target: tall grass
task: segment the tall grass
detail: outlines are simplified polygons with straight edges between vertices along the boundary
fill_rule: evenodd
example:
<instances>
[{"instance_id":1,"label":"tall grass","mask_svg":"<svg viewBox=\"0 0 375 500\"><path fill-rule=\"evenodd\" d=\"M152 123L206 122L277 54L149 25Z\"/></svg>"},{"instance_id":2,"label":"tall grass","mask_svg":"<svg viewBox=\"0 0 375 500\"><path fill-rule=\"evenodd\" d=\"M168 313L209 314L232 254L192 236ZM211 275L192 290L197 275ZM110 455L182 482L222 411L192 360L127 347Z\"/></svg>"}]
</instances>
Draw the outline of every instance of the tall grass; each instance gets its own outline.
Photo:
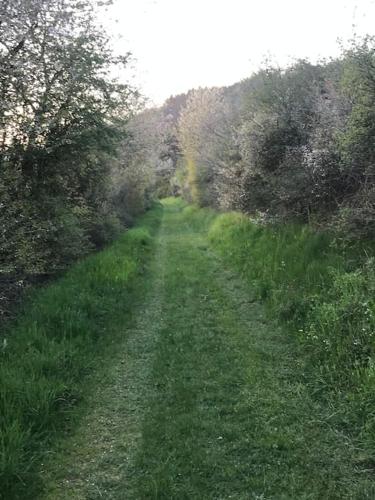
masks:
<instances>
[{"instance_id":1,"label":"tall grass","mask_svg":"<svg viewBox=\"0 0 375 500\"><path fill-rule=\"evenodd\" d=\"M67 412L81 398L86 376L95 365L99 353L112 343L120 341L125 329L124 325L135 284L144 270L153 248L152 234L160 218L159 210L155 209L144 217L139 226L127 232L113 245L104 251L88 258L73 267L61 280L32 294L16 324L10 326L0 351L0 497L5 499L16 498L35 498L38 485L33 469L35 461L39 459L41 448L51 439L62 424Z\"/></svg>"},{"instance_id":2,"label":"tall grass","mask_svg":"<svg viewBox=\"0 0 375 500\"><path fill-rule=\"evenodd\" d=\"M335 239L332 234L315 232L307 226L283 225L276 227L263 226L238 213L226 213L218 216L209 227L209 238L212 245L222 256L225 262L234 267L250 282L257 296L266 302L270 314L283 322L301 347L301 361L304 365L307 379L314 385L314 390L328 397L339 397L343 403L338 412L340 423L345 422L350 432L355 431L368 450L372 449L375 436L375 326L375 283L374 244L358 242L349 246Z\"/></svg>"}]
</instances>

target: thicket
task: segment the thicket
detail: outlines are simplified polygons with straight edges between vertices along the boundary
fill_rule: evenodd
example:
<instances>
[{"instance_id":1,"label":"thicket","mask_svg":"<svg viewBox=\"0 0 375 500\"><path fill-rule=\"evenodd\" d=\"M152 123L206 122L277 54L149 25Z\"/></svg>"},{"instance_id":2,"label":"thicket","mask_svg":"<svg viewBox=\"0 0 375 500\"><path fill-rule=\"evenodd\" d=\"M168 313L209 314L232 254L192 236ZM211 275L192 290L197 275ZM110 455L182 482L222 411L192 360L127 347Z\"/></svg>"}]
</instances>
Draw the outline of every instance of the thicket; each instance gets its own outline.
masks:
<instances>
[{"instance_id":1,"label":"thicket","mask_svg":"<svg viewBox=\"0 0 375 500\"><path fill-rule=\"evenodd\" d=\"M97 8L103 9L108 2L61 0L5 0L0 3L0 315L7 312L8 304L28 282L35 282L59 272L76 259L112 240L143 202L120 194L136 182L141 184L135 176L128 158L132 132L126 124L139 105L139 97L136 91L128 85L117 82L111 76L113 65L127 66L130 55L116 56L112 53L110 40L97 20ZM142 198L145 190L142 186L133 198Z\"/></svg>"},{"instance_id":2,"label":"thicket","mask_svg":"<svg viewBox=\"0 0 375 500\"><path fill-rule=\"evenodd\" d=\"M183 192L197 204L228 209L237 209L248 214L256 214L265 220L312 222L320 226L332 226L350 237L373 237L375 233L375 208L374 187L375 165L374 149L375 141L375 39L368 38L351 44L338 59L316 64L301 60L287 68L267 67L246 80L231 87L198 89L188 94L186 106L181 110L178 126L179 140L184 158L180 164Z\"/></svg>"}]
</instances>

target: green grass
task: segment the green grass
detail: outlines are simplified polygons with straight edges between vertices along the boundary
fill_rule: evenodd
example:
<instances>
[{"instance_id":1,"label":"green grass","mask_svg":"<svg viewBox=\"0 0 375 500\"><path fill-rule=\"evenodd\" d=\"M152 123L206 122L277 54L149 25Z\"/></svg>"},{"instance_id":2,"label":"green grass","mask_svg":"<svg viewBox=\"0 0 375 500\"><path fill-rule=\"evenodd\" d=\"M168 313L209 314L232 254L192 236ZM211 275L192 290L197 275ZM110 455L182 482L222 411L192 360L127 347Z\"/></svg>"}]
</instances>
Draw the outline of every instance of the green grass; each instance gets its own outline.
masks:
<instances>
[{"instance_id":1,"label":"green grass","mask_svg":"<svg viewBox=\"0 0 375 500\"><path fill-rule=\"evenodd\" d=\"M72 410L85 394L87 375L95 369L103 353L111 351L124 333L123 323L128 319L133 299L153 250L153 235L160 219L160 209L156 208L144 217L137 227L127 232L111 247L78 263L58 282L34 293L28 300L16 324L10 326L1 352L0 381L1 386L0 407L0 498L36 498L39 486L39 479L35 470L44 450L56 437L72 415Z\"/></svg>"},{"instance_id":2,"label":"green grass","mask_svg":"<svg viewBox=\"0 0 375 500\"><path fill-rule=\"evenodd\" d=\"M368 360L374 356L375 305L374 300L375 283L374 260L374 247L359 244L350 246L338 245L332 235L316 232L306 226L261 227L248 218L236 213L220 215L209 228L209 238L213 247L255 287L258 297L265 299L271 313L295 329L296 333L322 367L329 367L333 383L338 383L335 367L339 379L345 374L343 382L351 383L362 367L364 377L369 369Z\"/></svg>"},{"instance_id":3,"label":"green grass","mask_svg":"<svg viewBox=\"0 0 375 500\"><path fill-rule=\"evenodd\" d=\"M361 461L363 457L348 434L331 424L333 408L312 396L295 341L269 317L269 309L257 303L258 288L248 281L238 278L232 270L237 267L233 258L244 242L246 233L242 227L243 240L239 241L232 232L230 238L225 231L244 221L241 215L231 215L230 224L223 228L217 221L228 220L228 216L216 216L212 211L183 206L180 202L167 201L160 239L167 248L164 294L163 323L157 344L152 375L154 390L143 424L143 442L139 450L131 481L124 485L124 490L131 485L131 499L197 499L236 498L314 499L373 498L375 491L369 472ZM211 226L210 243L227 258L225 266L210 250L207 231ZM218 237L227 244L225 254L218 244Z\"/></svg>"},{"instance_id":4,"label":"green grass","mask_svg":"<svg viewBox=\"0 0 375 500\"><path fill-rule=\"evenodd\" d=\"M304 365L305 375L314 392L335 408L333 422L356 440L367 464L375 463L374 443L375 439L375 376L374 368L375 350L375 281L374 248L373 242L359 242L350 245L336 240L332 234L316 232L307 226L284 225L273 227L263 227L246 217L235 212L218 216L209 228L209 237L211 244L222 256L226 263L241 273L242 278L254 288L257 297L265 302L269 315L278 319L298 342L300 362Z\"/></svg>"},{"instance_id":5,"label":"green grass","mask_svg":"<svg viewBox=\"0 0 375 500\"><path fill-rule=\"evenodd\" d=\"M187 206L180 200L168 199L134 230L130 231L114 246L74 267L63 280L37 294L27 307L3 354L6 389L1 412L8 412L4 457L13 460L7 491L17 498L38 498L42 489L47 500L152 499L351 499L374 499L373 415L372 338L361 329L373 327L373 270L368 259L358 257L358 248L345 249L337 245L328 234L317 234L301 226L261 227L240 214L222 214ZM70 416L70 427L56 445L52 438L75 402L84 396L79 417ZM353 340L362 332L361 343L353 353ZM50 452L41 466L41 447ZM363 355L366 341L368 356ZM162 219L157 233L153 230Z\"/></svg>"}]
</instances>

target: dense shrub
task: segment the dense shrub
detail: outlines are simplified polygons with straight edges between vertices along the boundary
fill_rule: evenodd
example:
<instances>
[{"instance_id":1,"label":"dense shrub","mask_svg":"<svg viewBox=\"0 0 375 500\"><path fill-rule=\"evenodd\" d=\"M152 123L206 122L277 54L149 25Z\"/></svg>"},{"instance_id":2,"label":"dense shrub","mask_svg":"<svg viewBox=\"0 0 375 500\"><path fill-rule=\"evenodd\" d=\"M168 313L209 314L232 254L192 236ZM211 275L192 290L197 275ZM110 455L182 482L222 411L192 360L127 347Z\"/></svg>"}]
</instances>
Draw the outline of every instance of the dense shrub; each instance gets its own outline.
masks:
<instances>
[{"instance_id":1,"label":"dense shrub","mask_svg":"<svg viewBox=\"0 0 375 500\"><path fill-rule=\"evenodd\" d=\"M201 205L218 206L225 209L236 209L271 220L284 220L306 222L333 227L353 238L374 236L374 187L375 163L373 146L375 139L374 39L369 37L362 41L355 41L338 59L314 65L306 61L297 61L288 68L268 67L239 84L223 89L199 89L189 94L179 119L179 134L182 151L185 156L185 188L181 191L187 198Z\"/></svg>"},{"instance_id":2,"label":"dense shrub","mask_svg":"<svg viewBox=\"0 0 375 500\"><path fill-rule=\"evenodd\" d=\"M125 131L126 122L136 107L137 93L126 84L120 84L109 77L113 65L127 65L129 55L113 57L108 37L97 23L96 3L89 0L78 2L71 0L16 0L11 2L1 2L0 10L0 246L0 314L6 313L8 305L25 283L59 271L96 246L102 246L117 234L119 223L111 203L111 174Z\"/></svg>"}]
</instances>

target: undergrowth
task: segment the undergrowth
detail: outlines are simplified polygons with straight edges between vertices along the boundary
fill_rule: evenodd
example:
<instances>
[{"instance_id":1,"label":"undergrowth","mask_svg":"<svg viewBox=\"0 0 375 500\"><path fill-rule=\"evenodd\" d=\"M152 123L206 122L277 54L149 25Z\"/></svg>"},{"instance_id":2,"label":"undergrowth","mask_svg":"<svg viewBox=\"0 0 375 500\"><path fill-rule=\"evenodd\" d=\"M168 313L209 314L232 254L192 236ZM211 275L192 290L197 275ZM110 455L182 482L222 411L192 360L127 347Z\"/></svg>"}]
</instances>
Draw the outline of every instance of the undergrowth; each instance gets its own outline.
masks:
<instances>
[{"instance_id":1,"label":"undergrowth","mask_svg":"<svg viewBox=\"0 0 375 500\"><path fill-rule=\"evenodd\" d=\"M365 460L375 460L373 445L375 437L375 364L375 285L374 248L371 242L344 243L328 233L317 232L307 226L290 225L264 226L237 212L218 215L209 227L209 239L214 249L221 254L225 262L236 268L255 289L257 297L265 301L270 315L279 319L298 343L307 381L319 395L335 406L333 421L357 438L359 445L363 447ZM208 214L203 214L201 220L206 220Z\"/></svg>"},{"instance_id":2,"label":"undergrowth","mask_svg":"<svg viewBox=\"0 0 375 500\"><path fill-rule=\"evenodd\" d=\"M128 314L136 282L143 273L153 250L153 233L160 221L160 209L155 208L143 217L139 225L126 233L111 247L78 263L59 281L43 289L32 293L17 321L8 327L0 352L0 382L1 386L0 407L0 498L35 498L38 486L34 466L40 460L42 451L56 436L66 420L67 416L82 396L86 377L95 366L99 354L124 334L124 320Z\"/></svg>"}]
</instances>

